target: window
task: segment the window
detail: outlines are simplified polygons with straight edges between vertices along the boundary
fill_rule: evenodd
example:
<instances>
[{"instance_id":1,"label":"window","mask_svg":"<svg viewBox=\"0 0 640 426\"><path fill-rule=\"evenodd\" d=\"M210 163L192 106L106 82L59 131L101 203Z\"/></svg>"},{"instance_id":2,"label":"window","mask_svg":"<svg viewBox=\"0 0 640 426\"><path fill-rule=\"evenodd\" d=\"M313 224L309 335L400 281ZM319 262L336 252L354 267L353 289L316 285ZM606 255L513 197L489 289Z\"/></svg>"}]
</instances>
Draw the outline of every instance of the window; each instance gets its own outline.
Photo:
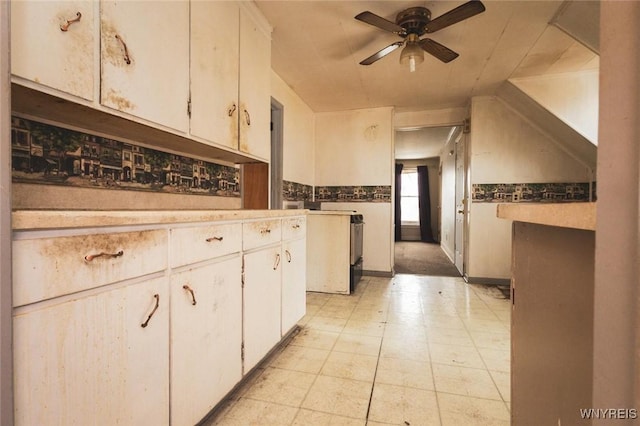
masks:
<instances>
[{"instance_id":1,"label":"window","mask_svg":"<svg viewBox=\"0 0 640 426\"><path fill-rule=\"evenodd\" d=\"M401 179L401 222L404 224L418 224L419 222L418 175L416 170L408 170L402 172Z\"/></svg>"}]
</instances>

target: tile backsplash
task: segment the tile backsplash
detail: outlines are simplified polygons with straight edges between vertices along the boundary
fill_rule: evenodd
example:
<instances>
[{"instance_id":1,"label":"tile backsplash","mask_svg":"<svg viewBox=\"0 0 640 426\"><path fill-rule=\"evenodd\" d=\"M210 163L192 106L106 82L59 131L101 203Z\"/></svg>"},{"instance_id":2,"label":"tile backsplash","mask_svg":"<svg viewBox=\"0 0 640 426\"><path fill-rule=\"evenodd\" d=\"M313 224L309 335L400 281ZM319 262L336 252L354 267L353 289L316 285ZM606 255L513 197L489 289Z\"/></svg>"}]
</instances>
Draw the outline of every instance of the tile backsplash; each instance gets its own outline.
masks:
<instances>
[{"instance_id":1,"label":"tile backsplash","mask_svg":"<svg viewBox=\"0 0 640 426\"><path fill-rule=\"evenodd\" d=\"M12 120L12 179L14 183L25 183L99 189L124 190L209 196L240 197L240 174L238 168L165 152L121 141L77 131L14 116Z\"/></svg>"},{"instance_id":2,"label":"tile backsplash","mask_svg":"<svg viewBox=\"0 0 640 426\"><path fill-rule=\"evenodd\" d=\"M583 182L581 183L527 183L507 184L503 183L499 184L472 184L472 202L477 203L507 203L524 202L528 203L535 202L584 202L595 201L595 182L591 184Z\"/></svg>"}]
</instances>

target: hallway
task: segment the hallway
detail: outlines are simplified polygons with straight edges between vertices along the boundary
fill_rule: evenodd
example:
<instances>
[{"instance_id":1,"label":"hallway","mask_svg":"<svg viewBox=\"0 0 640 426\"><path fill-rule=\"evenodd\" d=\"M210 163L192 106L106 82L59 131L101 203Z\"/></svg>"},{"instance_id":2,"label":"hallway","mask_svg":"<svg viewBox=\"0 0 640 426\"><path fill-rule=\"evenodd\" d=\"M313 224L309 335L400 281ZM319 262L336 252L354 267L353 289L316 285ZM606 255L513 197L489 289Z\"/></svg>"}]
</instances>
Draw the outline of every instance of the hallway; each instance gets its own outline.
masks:
<instances>
[{"instance_id":1,"label":"hallway","mask_svg":"<svg viewBox=\"0 0 640 426\"><path fill-rule=\"evenodd\" d=\"M510 365L510 304L495 288L465 284L462 278L401 275L391 278L365 277L351 296L307 293L307 314L300 323L301 329L287 344L264 362L243 387L237 390L213 418L205 421L204 425L501 425L509 425Z\"/></svg>"},{"instance_id":2,"label":"hallway","mask_svg":"<svg viewBox=\"0 0 640 426\"><path fill-rule=\"evenodd\" d=\"M455 277L460 277L461 275L442 249L439 243L429 243L418 241L398 241L394 243L395 262L394 269L397 274L402 274Z\"/></svg>"}]
</instances>

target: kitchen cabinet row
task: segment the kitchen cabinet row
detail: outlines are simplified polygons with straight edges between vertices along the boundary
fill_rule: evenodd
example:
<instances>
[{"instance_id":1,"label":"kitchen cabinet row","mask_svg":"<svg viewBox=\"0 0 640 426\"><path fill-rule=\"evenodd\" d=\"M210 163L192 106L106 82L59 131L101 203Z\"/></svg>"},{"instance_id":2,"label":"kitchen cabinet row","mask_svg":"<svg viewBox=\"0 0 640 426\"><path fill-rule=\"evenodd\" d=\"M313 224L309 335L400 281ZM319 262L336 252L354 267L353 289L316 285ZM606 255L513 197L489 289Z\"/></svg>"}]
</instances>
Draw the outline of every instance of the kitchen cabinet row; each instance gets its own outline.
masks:
<instances>
[{"instance_id":1,"label":"kitchen cabinet row","mask_svg":"<svg viewBox=\"0 0 640 426\"><path fill-rule=\"evenodd\" d=\"M14 376L16 425L117 424L191 425L200 421L292 330L305 313L306 291L306 216L288 216L238 221L99 229L70 229L58 231L15 231L13 246L14 292Z\"/></svg>"},{"instance_id":2,"label":"kitchen cabinet row","mask_svg":"<svg viewBox=\"0 0 640 426\"><path fill-rule=\"evenodd\" d=\"M270 27L253 2L210 2L182 0L161 3L126 0L78 1L12 2L11 15L12 81L112 114L118 115L210 145L268 161L270 156Z\"/></svg>"}]
</instances>

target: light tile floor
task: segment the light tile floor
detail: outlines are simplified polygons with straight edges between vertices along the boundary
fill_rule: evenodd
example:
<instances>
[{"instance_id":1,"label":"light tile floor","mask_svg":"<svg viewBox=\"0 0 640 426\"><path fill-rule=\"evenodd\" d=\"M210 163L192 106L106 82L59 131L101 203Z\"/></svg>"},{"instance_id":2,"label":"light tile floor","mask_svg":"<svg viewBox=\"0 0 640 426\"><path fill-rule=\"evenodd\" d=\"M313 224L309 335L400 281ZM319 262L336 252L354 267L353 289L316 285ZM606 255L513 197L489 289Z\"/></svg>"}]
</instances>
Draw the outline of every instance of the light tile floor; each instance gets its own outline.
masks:
<instances>
[{"instance_id":1,"label":"light tile floor","mask_svg":"<svg viewBox=\"0 0 640 426\"><path fill-rule=\"evenodd\" d=\"M393 278L364 277L353 296L307 293L307 315L300 321L301 329L289 342L260 365L244 386L236 391L207 424L212 425L449 425L508 425L510 416L510 303L494 288L466 284L461 278L397 275Z\"/></svg>"}]
</instances>

